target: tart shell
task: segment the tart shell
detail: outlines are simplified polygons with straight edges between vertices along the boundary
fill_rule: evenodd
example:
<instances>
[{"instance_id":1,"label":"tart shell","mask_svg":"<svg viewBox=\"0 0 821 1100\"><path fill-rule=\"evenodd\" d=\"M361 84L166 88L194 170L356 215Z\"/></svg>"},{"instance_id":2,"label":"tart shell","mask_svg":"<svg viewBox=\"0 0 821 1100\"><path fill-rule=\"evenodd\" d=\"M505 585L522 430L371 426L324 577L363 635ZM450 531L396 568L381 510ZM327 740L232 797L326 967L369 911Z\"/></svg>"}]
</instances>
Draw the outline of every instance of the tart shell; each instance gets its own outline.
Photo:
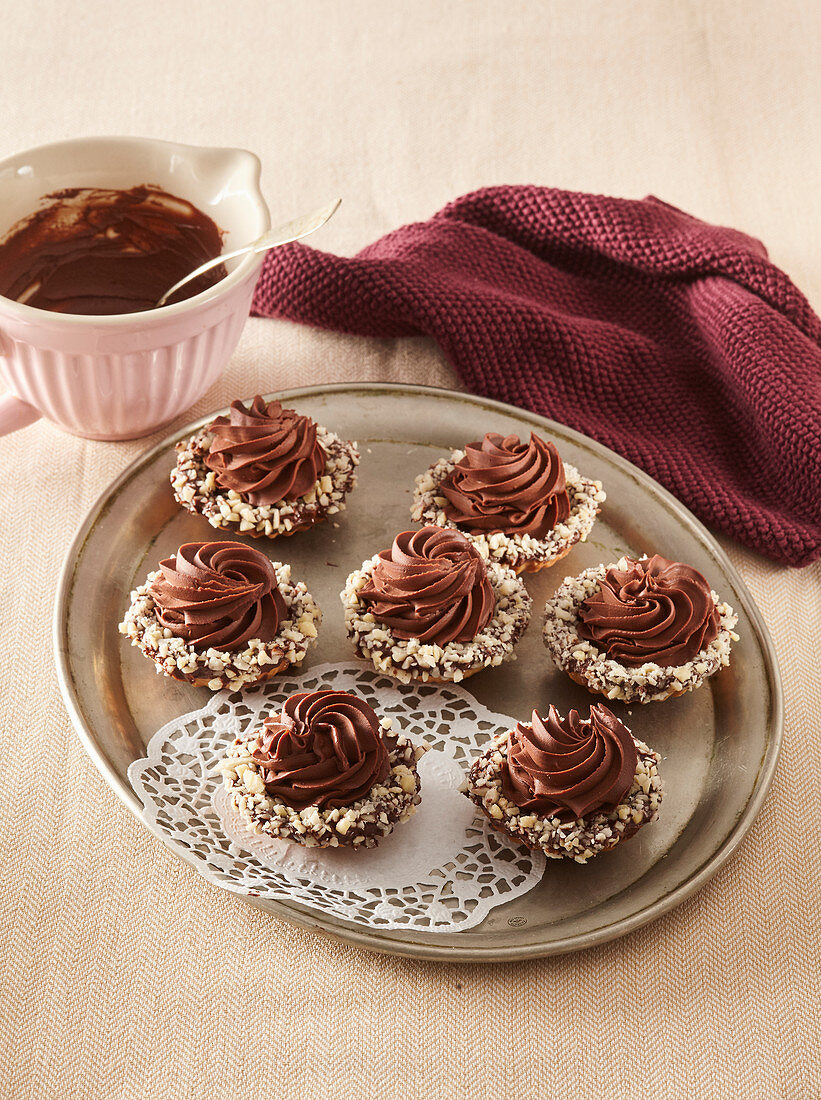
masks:
<instances>
[{"instance_id":1,"label":"tart shell","mask_svg":"<svg viewBox=\"0 0 821 1100\"><path fill-rule=\"evenodd\" d=\"M389 628L375 620L366 603L359 598L359 592L371 575L379 559L377 555L363 563L362 568L350 574L341 596L345 611L346 630L360 656L372 662L375 668L405 683L415 679L435 683L459 682L481 670L514 658L514 648L529 623L532 601L523 583L510 568L494 562L487 563L487 571L496 599L493 616L476 638L466 643L451 642L442 646L397 638Z\"/></svg>"},{"instance_id":2,"label":"tart shell","mask_svg":"<svg viewBox=\"0 0 821 1100\"><path fill-rule=\"evenodd\" d=\"M213 436L208 427L176 445L177 455L176 464L171 473L171 482L175 498L187 511L204 516L214 528L236 532L251 538L273 538L290 536L326 520L344 510L346 495L356 484L356 469L360 457L355 443L342 440L322 426L317 426L317 439L328 455L325 470L310 492L294 501L280 501L272 505L255 505L244 499L240 493L217 486L216 473L208 469L205 462Z\"/></svg>"},{"instance_id":3,"label":"tart shell","mask_svg":"<svg viewBox=\"0 0 821 1100\"><path fill-rule=\"evenodd\" d=\"M412 816L421 800L421 782L417 768L418 761L427 750L426 746L416 746L408 739L390 732L391 719L383 719L382 735L387 747L390 771L385 780L373 786L365 797L347 806L329 809L311 806L299 811L267 793L257 765L248 755L246 743L238 739L218 765L226 787L231 791L232 803L253 833L290 840L307 847L334 847L373 848L399 824Z\"/></svg>"},{"instance_id":4,"label":"tart shell","mask_svg":"<svg viewBox=\"0 0 821 1100\"><path fill-rule=\"evenodd\" d=\"M583 477L575 467L565 463L564 467L571 510L567 520L555 526L544 539L536 539L528 535L509 535L502 532L472 533L449 520L443 509L445 498L440 495L438 487L464 456L464 452L456 450L447 458L441 459L417 478L411 514L414 521L458 530L477 545L485 558L511 567L518 573L534 573L553 565L567 555L576 543L587 539L606 496L601 482Z\"/></svg>"},{"instance_id":5,"label":"tart shell","mask_svg":"<svg viewBox=\"0 0 821 1100\"><path fill-rule=\"evenodd\" d=\"M631 787L619 805L613 809L596 811L584 817L567 821L522 810L505 797L502 787L502 775L513 730L509 730L493 739L471 766L462 792L485 814L493 827L533 850L541 851L550 859L568 858L582 863L628 839L657 816L663 793L663 786L658 771L659 755L634 738L638 756L637 769Z\"/></svg>"},{"instance_id":6,"label":"tart shell","mask_svg":"<svg viewBox=\"0 0 821 1100\"><path fill-rule=\"evenodd\" d=\"M738 618L730 605L721 601L716 592L710 592L719 614L719 634L690 661L680 666L663 666L650 661L636 668L626 666L608 657L605 651L577 634L578 612L583 601L597 591L610 565L599 565L586 570L576 577L567 577L546 604L543 640L553 662L573 680L592 692L628 703L637 702L642 704L663 701L693 690L729 663L731 643L739 638L734 631ZM616 564L619 569L627 568L627 560L623 558Z\"/></svg>"},{"instance_id":7,"label":"tart shell","mask_svg":"<svg viewBox=\"0 0 821 1100\"><path fill-rule=\"evenodd\" d=\"M290 566L275 562L277 585L288 610L288 617L282 621L277 637L268 642L251 638L241 650L225 651L210 648L202 652L161 626L156 614L156 606L149 589L153 580L161 575L159 571L150 573L145 582L131 593L131 603L118 629L155 664L157 672L179 681L217 691L227 688L236 689L261 682L303 661L310 646L315 644L322 613L303 583L290 581Z\"/></svg>"}]
</instances>

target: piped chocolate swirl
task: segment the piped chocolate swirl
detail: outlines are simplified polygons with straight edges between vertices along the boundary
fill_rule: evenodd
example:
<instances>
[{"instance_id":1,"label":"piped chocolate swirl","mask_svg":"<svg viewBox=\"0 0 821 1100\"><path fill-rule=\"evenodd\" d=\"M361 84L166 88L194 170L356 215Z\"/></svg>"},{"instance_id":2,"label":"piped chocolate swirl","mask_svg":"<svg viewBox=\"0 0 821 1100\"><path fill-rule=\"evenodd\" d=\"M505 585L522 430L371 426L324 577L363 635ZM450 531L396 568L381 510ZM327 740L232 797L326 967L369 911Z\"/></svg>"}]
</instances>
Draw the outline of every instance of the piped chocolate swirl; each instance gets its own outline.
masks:
<instances>
[{"instance_id":1,"label":"piped chocolate swirl","mask_svg":"<svg viewBox=\"0 0 821 1100\"><path fill-rule=\"evenodd\" d=\"M276 637L287 612L283 598L278 588L275 568L267 556L252 548L235 542L185 543L173 557L160 561L160 576L153 581L150 590L159 623L198 650L212 648L223 651L237 650L252 638L270 642Z\"/></svg>"},{"instance_id":2,"label":"piped chocolate swirl","mask_svg":"<svg viewBox=\"0 0 821 1100\"><path fill-rule=\"evenodd\" d=\"M317 426L310 418L290 409L284 409L277 400L267 404L261 396L256 395L249 409L238 400L232 403L228 417L217 417L210 426L212 438L204 464L216 474L217 483L221 488L234 491L254 505L272 505L282 501L294 501L309 493L325 470L327 455L317 438Z\"/></svg>"},{"instance_id":3,"label":"piped chocolate swirl","mask_svg":"<svg viewBox=\"0 0 821 1100\"><path fill-rule=\"evenodd\" d=\"M610 658L628 667L638 667L648 662L664 666L680 666L690 661L716 638L719 630L719 614L708 583L700 572L688 565L655 555L643 560L627 559L627 569L609 568L601 582L598 590L583 601L578 610L578 635L603 649Z\"/></svg>"},{"instance_id":4,"label":"piped chocolate swirl","mask_svg":"<svg viewBox=\"0 0 821 1100\"><path fill-rule=\"evenodd\" d=\"M464 536L451 529L428 526L416 531L406 531L397 535L391 548L380 553L372 574L358 594L378 622L388 627L398 639L416 638L423 643L443 646L451 642L468 642L474 639L493 616L495 597L483 558Z\"/></svg>"},{"instance_id":5,"label":"piped chocolate swirl","mask_svg":"<svg viewBox=\"0 0 821 1100\"><path fill-rule=\"evenodd\" d=\"M534 709L530 725L519 723L511 734L502 777L502 788L506 797L524 811L575 820L600 809L610 810L619 805L631 786L637 768L637 749L631 733L607 707L598 704L591 707L589 720L583 721L576 710L571 710L565 720L551 704L546 721Z\"/></svg>"},{"instance_id":6,"label":"piped chocolate swirl","mask_svg":"<svg viewBox=\"0 0 821 1100\"><path fill-rule=\"evenodd\" d=\"M563 463L555 446L531 433L529 442L521 442L518 436L487 433L483 439L466 445L464 456L437 488L446 501L443 507L447 519L475 535L499 531L509 535L528 535L539 540L570 515L570 506Z\"/></svg>"},{"instance_id":7,"label":"piped chocolate swirl","mask_svg":"<svg viewBox=\"0 0 821 1100\"><path fill-rule=\"evenodd\" d=\"M266 792L298 810L313 805L323 808L348 806L365 797L375 784L384 780L390 769L388 754L376 714L367 702L348 692L325 690L294 695L287 699L280 716L265 719L263 726L249 746L249 754L258 767Z\"/></svg>"}]
</instances>

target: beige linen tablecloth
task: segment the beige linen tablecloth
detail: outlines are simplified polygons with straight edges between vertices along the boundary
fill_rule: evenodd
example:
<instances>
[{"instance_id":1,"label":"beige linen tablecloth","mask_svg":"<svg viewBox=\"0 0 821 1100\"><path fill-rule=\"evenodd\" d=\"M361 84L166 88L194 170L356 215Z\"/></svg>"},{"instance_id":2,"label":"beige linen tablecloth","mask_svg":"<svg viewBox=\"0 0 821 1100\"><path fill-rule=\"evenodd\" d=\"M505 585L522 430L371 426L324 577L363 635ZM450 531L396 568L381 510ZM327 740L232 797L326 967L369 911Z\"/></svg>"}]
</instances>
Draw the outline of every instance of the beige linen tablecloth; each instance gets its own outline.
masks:
<instances>
[{"instance_id":1,"label":"beige linen tablecloth","mask_svg":"<svg viewBox=\"0 0 821 1100\"><path fill-rule=\"evenodd\" d=\"M727 547L773 632L785 682L787 725L783 753L770 798L737 856L702 892L665 918L620 941L576 955L514 965L446 965L378 957L287 926L206 884L142 828L111 794L85 755L66 716L53 670L50 629L57 572L74 530L101 490L153 440L116 444L83 442L42 423L0 442L3 553L0 938L0 1096L18 1098L380 1097L461 1098L816 1097L821 1094L818 1041L819 763L821 569L788 571L734 546ZM347 253L404 221L428 216L451 197L484 183L533 182L632 196L653 193L708 219L736 226L764 239L776 260L821 307L818 8L812 5L694 0L686 4L511 2L205 2L121 4L92 0L72 7L55 1L5 6L0 44L1 156L41 142L87 133L129 133L253 148L264 159L264 185L275 215L289 216L342 193L345 204L318 244ZM236 396L318 382L372 379L454 385L450 369L426 340L363 341L254 320L225 377L190 413L198 416Z\"/></svg>"}]
</instances>

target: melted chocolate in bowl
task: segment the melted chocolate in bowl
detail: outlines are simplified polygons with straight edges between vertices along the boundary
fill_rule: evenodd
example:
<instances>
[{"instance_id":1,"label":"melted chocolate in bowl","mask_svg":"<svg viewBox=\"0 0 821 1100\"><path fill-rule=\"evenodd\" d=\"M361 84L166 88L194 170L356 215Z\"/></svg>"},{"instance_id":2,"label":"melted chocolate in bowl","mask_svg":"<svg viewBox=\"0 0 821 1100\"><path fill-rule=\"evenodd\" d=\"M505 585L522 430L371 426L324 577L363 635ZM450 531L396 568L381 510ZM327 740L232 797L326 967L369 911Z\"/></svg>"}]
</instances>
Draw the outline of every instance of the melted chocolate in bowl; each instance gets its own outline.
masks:
<instances>
[{"instance_id":1,"label":"melted chocolate in bowl","mask_svg":"<svg viewBox=\"0 0 821 1100\"><path fill-rule=\"evenodd\" d=\"M206 261L221 254L223 234L214 222L190 202L154 187L143 185L126 190L70 189L43 196L50 204L16 223L0 242L0 295L40 309L66 314L107 315L148 311L172 285ZM209 288L228 274L222 264L180 290L171 301L183 301Z\"/></svg>"}]
</instances>

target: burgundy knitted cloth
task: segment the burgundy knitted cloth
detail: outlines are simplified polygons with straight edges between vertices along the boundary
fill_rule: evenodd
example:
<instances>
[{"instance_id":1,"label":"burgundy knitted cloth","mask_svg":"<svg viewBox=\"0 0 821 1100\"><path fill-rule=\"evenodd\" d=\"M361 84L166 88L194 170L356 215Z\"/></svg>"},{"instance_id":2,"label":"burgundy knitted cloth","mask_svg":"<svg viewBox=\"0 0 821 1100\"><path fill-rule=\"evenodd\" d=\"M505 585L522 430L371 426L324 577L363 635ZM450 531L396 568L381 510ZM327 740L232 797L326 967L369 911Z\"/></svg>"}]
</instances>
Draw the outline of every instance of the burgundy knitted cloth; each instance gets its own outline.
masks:
<instances>
[{"instance_id":1,"label":"burgundy knitted cloth","mask_svg":"<svg viewBox=\"0 0 821 1100\"><path fill-rule=\"evenodd\" d=\"M655 199L631 201L529 186L505 186L478 191L454 201L427 222L399 228L352 258L340 258L295 244L268 253L254 298L254 312L355 334L388 337L427 334L436 340L468 389L541 413L597 439L649 472L706 522L772 558L793 565L806 564L821 553L821 322L789 278L769 262L763 245L737 231L711 226Z\"/></svg>"}]
</instances>

